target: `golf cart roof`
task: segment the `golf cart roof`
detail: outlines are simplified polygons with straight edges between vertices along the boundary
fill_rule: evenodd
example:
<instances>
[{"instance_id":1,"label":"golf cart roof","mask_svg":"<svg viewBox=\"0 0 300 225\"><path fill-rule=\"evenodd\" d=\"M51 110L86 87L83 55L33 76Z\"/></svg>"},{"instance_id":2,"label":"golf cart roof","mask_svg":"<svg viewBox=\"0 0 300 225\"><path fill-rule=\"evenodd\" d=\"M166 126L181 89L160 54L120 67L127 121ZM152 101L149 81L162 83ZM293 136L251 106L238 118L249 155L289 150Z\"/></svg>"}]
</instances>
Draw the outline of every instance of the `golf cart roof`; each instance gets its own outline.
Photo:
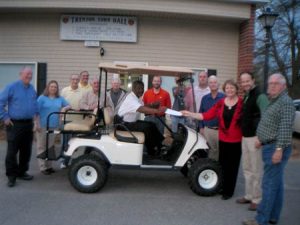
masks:
<instances>
[{"instance_id":1,"label":"golf cart roof","mask_svg":"<svg viewBox=\"0 0 300 225\"><path fill-rule=\"evenodd\" d=\"M183 76L192 75L193 71L190 69L186 67L182 67L162 66L143 66L131 64L123 64L103 63L99 63L99 68L109 73L128 74L143 74L154 75L175 76Z\"/></svg>"}]
</instances>

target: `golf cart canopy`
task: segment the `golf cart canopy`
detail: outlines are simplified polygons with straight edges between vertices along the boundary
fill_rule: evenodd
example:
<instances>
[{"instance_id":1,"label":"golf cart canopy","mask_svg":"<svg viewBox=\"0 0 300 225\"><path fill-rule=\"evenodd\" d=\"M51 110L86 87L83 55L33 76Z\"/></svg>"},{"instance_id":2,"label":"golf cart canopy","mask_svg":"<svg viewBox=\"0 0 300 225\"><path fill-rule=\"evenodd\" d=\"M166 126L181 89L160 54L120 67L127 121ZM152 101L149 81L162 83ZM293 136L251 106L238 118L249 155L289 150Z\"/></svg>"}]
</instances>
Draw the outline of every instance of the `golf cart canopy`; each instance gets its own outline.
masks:
<instances>
[{"instance_id":1,"label":"golf cart canopy","mask_svg":"<svg viewBox=\"0 0 300 225\"><path fill-rule=\"evenodd\" d=\"M192 75L193 71L190 69L186 67L182 67L162 66L144 66L129 64L122 64L104 63L100 63L99 65L99 69L109 73L128 74L146 74L150 75L169 76L185 76Z\"/></svg>"}]
</instances>

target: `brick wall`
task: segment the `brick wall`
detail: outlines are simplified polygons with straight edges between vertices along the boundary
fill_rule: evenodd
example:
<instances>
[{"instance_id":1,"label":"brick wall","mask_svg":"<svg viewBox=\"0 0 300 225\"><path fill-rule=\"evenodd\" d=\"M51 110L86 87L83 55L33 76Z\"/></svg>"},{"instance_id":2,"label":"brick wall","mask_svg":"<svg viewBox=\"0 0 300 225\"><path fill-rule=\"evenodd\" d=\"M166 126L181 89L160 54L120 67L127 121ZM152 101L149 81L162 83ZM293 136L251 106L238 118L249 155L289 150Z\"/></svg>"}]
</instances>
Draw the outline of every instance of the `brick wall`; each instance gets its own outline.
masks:
<instances>
[{"instance_id":1,"label":"brick wall","mask_svg":"<svg viewBox=\"0 0 300 225\"><path fill-rule=\"evenodd\" d=\"M253 60L254 56L253 52L254 48L254 30L255 16L255 12L256 8L254 4L251 7L251 15L250 19L245 21L240 24L239 31L239 41L238 62L238 74L243 71L252 70L253 68Z\"/></svg>"},{"instance_id":2,"label":"brick wall","mask_svg":"<svg viewBox=\"0 0 300 225\"><path fill-rule=\"evenodd\" d=\"M252 71L253 69L254 49L254 34L255 14L256 6L252 5L250 11L251 9L251 14L250 19L245 21L240 24L239 31L239 37L238 58L238 70L237 68L238 73L237 75L238 77L240 73L244 71Z\"/></svg>"}]
</instances>

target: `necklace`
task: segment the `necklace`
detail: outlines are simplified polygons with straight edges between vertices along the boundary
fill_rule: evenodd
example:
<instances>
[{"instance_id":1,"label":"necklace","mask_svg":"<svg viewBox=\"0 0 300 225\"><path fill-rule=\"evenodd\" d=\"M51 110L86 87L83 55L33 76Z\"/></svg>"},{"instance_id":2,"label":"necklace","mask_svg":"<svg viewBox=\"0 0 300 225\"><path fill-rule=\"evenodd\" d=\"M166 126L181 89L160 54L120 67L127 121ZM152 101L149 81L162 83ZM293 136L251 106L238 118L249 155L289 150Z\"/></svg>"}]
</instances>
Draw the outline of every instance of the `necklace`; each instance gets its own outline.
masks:
<instances>
[{"instance_id":1,"label":"necklace","mask_svg":"<svg viewBox=\"0 0 300 225\"><path fill-rule=\"evenodd\" d=\"M232 108L236 103L237 102L236 99L230 100L231 99L227 99L226 104L227 102L226 106L227 106L230 111Z\"/></svg>"}]
</instances>

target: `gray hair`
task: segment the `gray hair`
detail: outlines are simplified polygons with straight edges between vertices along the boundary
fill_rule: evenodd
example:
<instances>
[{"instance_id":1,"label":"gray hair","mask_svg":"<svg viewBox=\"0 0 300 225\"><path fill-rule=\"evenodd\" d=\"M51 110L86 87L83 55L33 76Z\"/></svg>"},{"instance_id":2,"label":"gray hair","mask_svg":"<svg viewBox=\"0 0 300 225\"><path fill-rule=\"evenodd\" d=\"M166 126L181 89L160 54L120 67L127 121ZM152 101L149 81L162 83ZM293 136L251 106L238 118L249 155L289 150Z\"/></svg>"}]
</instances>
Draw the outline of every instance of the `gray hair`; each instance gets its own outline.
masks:
<instances>
[{"instance_id":1,"label":"gray hair","mask_svg":"<svg viewBox=\"0 0 300 225\"><path fill-rule=\"evenodd\" d=\"M214 80L218 82L218 80L216 75L210 75L208 78L208 82L211 82L209 81Z\"/></svg>"},{"instance_id":2,"label":"gray hair","mask_svg":"<svg viewBox=\"0 0 300 225\"><path fill-rule=\"evenodd\" d=\"M282 85L286 85L286 81L287 82L284 76L280 73L275 73L271 75L268 80L270 80L271 77L276 77L278 80Z\"/></svg>"},{"instance_id":3,"label":"gray hair","mask_svg":"<svg viewBox=\"0 0 300 225\"><path fill-rule=\"evenodd\" d=\"M113 77L111 81L113 83L114 82L121 83L121 81L119 77Z\"/></svg>"},{"instance_id":4,"label":"gray hair","mask_svg":"<svg viewBox=\"0 0 300 225\"><path fill-rule=\"evenodd\" d=\"M95 81L99 82L99 80L97 76L94 76L91 80L91 84Z\"/></svg>"}]
</instances>

